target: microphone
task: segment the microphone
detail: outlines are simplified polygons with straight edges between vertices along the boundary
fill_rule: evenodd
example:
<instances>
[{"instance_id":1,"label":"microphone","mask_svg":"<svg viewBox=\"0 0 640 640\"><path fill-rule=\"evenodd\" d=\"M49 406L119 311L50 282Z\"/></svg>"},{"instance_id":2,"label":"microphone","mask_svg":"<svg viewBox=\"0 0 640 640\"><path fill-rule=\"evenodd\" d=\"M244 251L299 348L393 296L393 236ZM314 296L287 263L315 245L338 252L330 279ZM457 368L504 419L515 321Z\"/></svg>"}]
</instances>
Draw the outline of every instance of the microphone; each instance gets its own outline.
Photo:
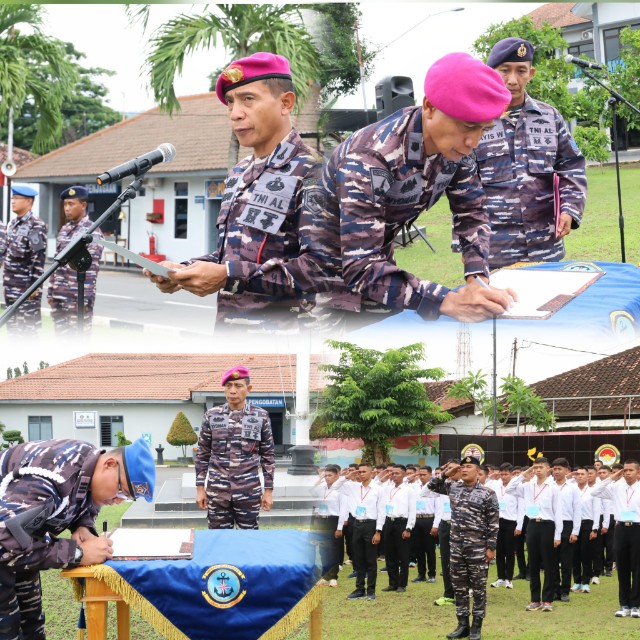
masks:
<instances>
[{"instance_id":1,"label":"microphone","mask_svg":"<svg viewBox=\"0 0 640 640\"><path fill-rule=\"evenodd\" d=\"M603 65L578 58L571 55L565 55L565 62L571 63L580 67L585 68L599 70L604 70L605 68Z\"/></svg>"},{"instance_id":2,"label":"microphone","mask_svg":"<svg viewBox=\"0 0 640 640\"><path fill-rule=\"evenodd\" d=\"M175 147L169 143L163 143L156 149L113 168L98 176L96 180L99 185L109 184L131 175L137 175L147 171L157 164L165 162L171 162L174 158L176 154Z\"/></svg>"}]
</instances>

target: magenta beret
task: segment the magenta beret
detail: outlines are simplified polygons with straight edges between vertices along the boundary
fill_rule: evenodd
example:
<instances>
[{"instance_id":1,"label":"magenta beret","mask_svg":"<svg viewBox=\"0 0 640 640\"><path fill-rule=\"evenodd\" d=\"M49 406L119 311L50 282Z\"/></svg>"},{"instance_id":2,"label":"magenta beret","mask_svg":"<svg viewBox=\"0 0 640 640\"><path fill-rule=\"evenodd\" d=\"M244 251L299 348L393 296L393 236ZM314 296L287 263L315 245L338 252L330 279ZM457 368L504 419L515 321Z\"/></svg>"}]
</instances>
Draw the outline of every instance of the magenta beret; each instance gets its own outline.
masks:
<instances>
[{"instance_id":1,"label":"magenta beret","mask_svg":"<svg viewBox=\"0 0 640 640\"><path fill-rule=\"evenodd\" d=\"M230 369L223 374L221 382L221 386L223 386L230 380L236 380L250 378L250 372L248 368L242 366L238 366Z\"/></svg>"},{"instance_id":2,"label":"magenta beret","mask_svg":"<svg viewBox=\"0 0 640 640\"><path fill-rule=\"evenodd\" d=\"M506 88L502 77L493 69L466 53L451 53L441 58L432 65L426 74L424 86L425 95L431 104L446 115L459 120L470 122L483 122L500 117L505 111L511 100L511 94Z\"/></svg>"},{"instance_id":3,"label":"magenta beret","mask_svg":"<svg viewBox=\"0 0 640 640\"><path fill-rule=\"evenodd\" d=\"M216 83L216 93L220 101L226 105L225 95L228 90L259 80L274 78L292 79L289 61L283 56L266 52L260 52L247 57L236 60L226 67L219 76Z\"/></svg>"}]
</instances>

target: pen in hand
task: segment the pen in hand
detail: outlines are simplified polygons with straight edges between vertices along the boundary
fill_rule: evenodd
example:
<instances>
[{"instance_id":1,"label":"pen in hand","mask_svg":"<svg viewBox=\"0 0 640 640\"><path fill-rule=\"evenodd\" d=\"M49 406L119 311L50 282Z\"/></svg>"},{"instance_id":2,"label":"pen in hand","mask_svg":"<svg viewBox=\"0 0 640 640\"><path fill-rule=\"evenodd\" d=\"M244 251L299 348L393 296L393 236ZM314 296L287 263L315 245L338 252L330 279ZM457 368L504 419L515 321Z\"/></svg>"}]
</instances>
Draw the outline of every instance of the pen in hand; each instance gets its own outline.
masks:
<instances>
[{"instance_id":1,"label":"pen in hand","mask_svg":"<svg viewBox=\"0 0 640 640\"><path fill-rule=\"evenodd\" d=\"M108 529L108 524L106 520L104 521L103 522L103 528L102 526L103 532L103 536L106 537L107 537Z\"/></svg>"},{"instance_id":2,"label":"pen in hand","mask_svg":"<svg viewBox=\"0 0 640 640\"><path fill-rule=\"evenodd\" d=\"M475 275L474 278L477 283L481 286L486 289L490 289L490 286L481 278L477 275Z\"/></svg>"}]
</instances>

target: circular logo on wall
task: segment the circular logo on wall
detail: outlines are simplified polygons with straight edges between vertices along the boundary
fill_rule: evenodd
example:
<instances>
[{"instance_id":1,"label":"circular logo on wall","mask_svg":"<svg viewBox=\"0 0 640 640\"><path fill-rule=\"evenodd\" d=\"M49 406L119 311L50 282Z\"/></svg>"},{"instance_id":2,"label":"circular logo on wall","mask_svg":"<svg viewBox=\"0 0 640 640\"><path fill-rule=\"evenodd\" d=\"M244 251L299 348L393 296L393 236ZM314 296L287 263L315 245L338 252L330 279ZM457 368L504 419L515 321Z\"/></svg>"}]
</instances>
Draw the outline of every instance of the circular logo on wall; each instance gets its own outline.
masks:
<instances>
[{"instance_id":1,"label":"circular logo on wall","mask_svg":"<svg viewBox=\"0 0 640 640\"><path fill-rule=\"evenodd\" d=\"M619 450L613 445L608 444L604 444L598 448L595 452L594 457L594 461L601 461L603 465L610 466L615 463L619 463L621 458Z\"/></svg>"},{"instance_id":2,"label":"circular logo on wall","mask_svg":"<svg viewBox=\"0 0 640 640\"><path fill-rule=\"evenodd\" d=\"M636 323L634 317L626 311L618 310L610 313L610 319L611 327L615 337L622 342L624 341L633 339L635 335L635 327Z\"/></svg>"},{"instance_id":3,"label":"circular logo on wall","mask_svg":"<svg viewBox=\"0 0 640 640\"><path fill-rule=\"evenodd\" d=\"M464 447L461 451L461 458L466 458L464 457L471 456L477 458L480 462L480 464L484 464L485 457L485 453L483 449L479 445L471 443Z\"/></svg>"},{"instance_id":4,"label":"circular logo on wall","mask_svg":"<svg viewBox=\"0 0 640 640\"><path fill-rule=\"evenodd\" d=\"M205 588L202 592L203 596L208 603L217 608L229 608L234 606L240 602L246 594L246 589L242 588L247 577L236 567L225 564L219 564L211 567L202 575L205 582Z\"/></svg>"}]
</instances>

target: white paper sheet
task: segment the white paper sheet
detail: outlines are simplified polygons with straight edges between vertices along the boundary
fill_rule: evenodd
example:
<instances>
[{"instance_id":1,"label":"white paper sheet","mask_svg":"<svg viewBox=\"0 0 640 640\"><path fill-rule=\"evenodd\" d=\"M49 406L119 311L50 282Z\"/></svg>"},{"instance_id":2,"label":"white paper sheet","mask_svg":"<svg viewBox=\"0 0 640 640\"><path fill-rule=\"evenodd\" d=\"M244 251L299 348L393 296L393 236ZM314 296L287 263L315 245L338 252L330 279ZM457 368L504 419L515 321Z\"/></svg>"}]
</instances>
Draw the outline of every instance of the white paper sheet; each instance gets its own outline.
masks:
<instances>
[{"instance_id":1,"label":"white paper sheet","mask_svg":"<svg viewBox=\"0 0 640 640\"><path fill-rule=\"evenodd\" d=\"M146 269L152 273L159 276L168 277L169 269L130 250L118 244L102 239L95 239L95 242L112 251L122 256L128 260Z\"/></svg>"},{"instance_id":2,"label":"white paper sheet","mask_svg":"<svg viewBox=\"0 0 640 640\"><path fill-rule=\"evenodd\" d=\"M567 297L573 298L595 281L603 272L559 271L528 269L503 269L491 274L489 283L493 287L503 289L510 288L517 293L519 299L508 312L498 317L511 318L534 318L545 319L551 315L558 309L549 303L557 299L561 302L560 306L568 302Z\"/></svg>"},{"instance_id":3,"label":"white paper sheet","mask_svg":"<svg viewBox=\"0 0 640 640\"><path fill-rule=\"evenodd\" d=\"M190 558L192 554L192 546L187 550L180 551L184 543L192 543L192 529L128 528L119 528L114 530L110 537L113 542L113 551L114 559L123 558L131 559L140 558Z\"/></svg>"}]
</instances>

